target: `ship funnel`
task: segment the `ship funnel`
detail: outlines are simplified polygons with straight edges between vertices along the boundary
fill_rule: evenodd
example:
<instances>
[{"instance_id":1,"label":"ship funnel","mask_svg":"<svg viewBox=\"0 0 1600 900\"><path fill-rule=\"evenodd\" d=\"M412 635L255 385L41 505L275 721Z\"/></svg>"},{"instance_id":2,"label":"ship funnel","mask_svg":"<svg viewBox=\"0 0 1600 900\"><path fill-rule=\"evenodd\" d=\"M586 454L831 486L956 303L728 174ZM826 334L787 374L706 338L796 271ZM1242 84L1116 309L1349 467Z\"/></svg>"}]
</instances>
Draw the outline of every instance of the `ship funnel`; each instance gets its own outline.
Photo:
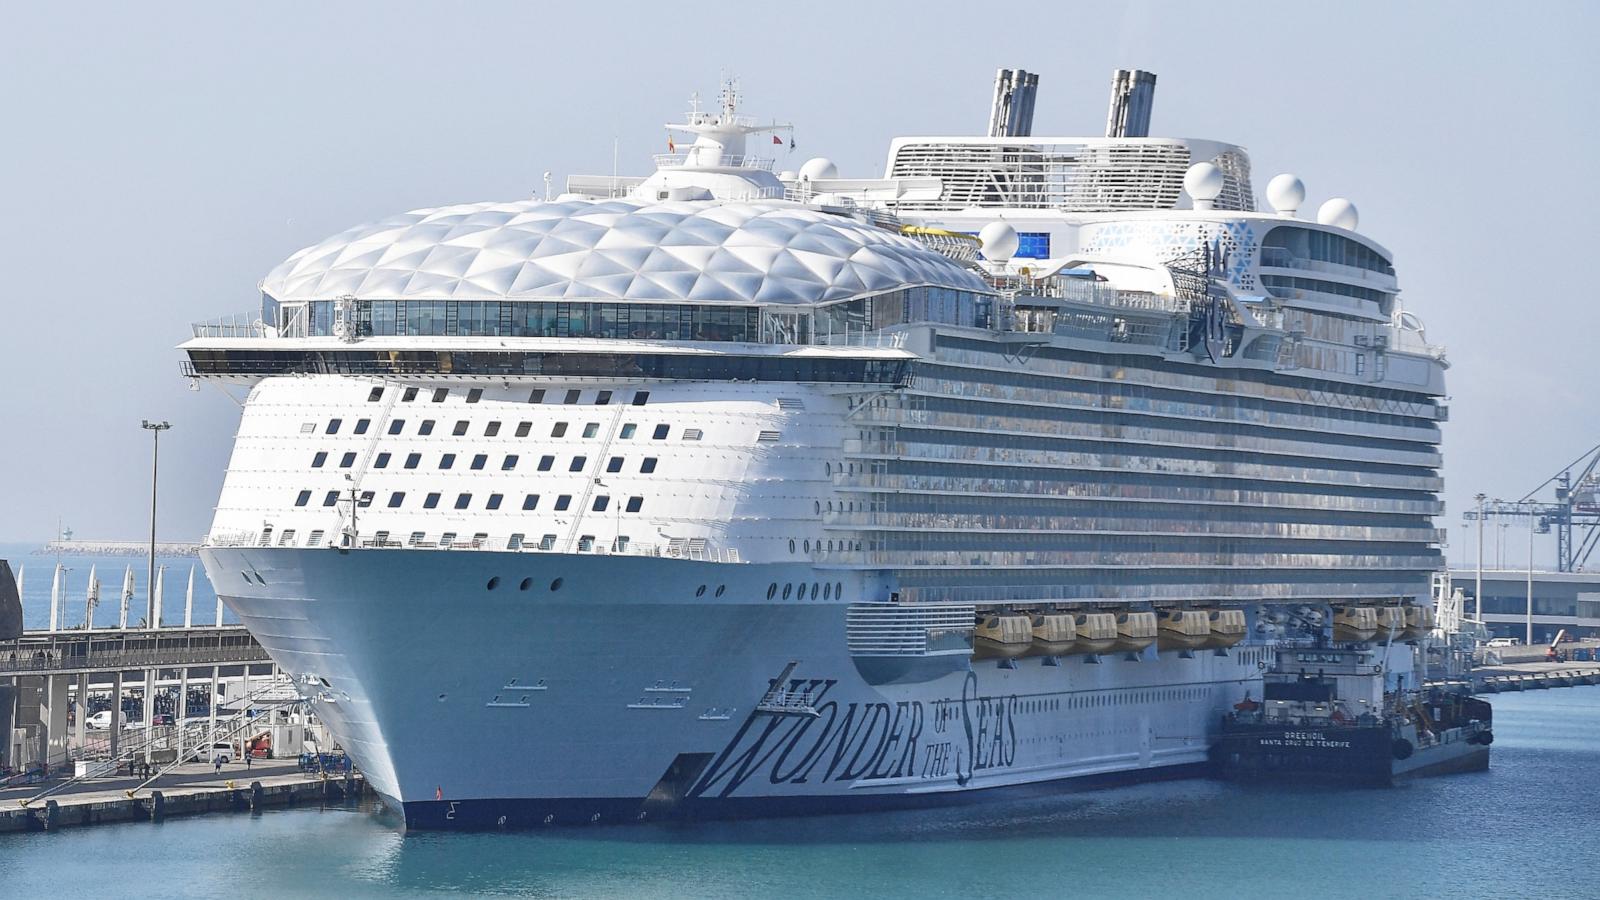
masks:
<instances>
[{"instance_id":1,"label":"ship funnel","mask_svg":"<svg viewBox=\"0 0 1600 900\"><path fill-rule=\"evenodd\" d=\"M1039 76L1020 69L1014 70L1002 68L997 71L994 96L988 130L989 137L1025 137L1031 135L1035 98Z\"/></svg>"},{"instance_id":2,"label":"ship funnel","mask_svg":"<svg viewBox=\"0 0 1600 900\"><path fill-rule=\"evenodd\" d=\"M1106 132L1107 137L1148 137L1156 78L1155 74L1147 71L1118 69L1114 72Z\"/></svg>"}]
</instances>

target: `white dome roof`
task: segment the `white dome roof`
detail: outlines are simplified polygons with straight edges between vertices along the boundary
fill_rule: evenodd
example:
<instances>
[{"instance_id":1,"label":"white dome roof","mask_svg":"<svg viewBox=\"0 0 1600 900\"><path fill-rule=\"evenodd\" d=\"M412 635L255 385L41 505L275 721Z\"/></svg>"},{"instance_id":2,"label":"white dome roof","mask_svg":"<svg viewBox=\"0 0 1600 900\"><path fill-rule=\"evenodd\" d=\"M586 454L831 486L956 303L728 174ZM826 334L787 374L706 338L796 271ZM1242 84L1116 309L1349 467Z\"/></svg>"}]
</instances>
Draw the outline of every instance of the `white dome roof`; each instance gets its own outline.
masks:
<instances>
[{"instance_id":1,"label":"white dome roof","mask_svg":"<svg viewBox=\"0 0 1600 900\"><path fill-rule=\"evenodd\" d=\"M329 300L349 295L366 300L411 299L574 299L655 302L818 303L924 284L985 292L990 288L972 272L912 240L856 221L799 206L774 203L665 202L647 205L623 200L524 201L466 204L414 211L351 229L294 254L266 277L261 288L278 301Z\"/></svg>"}]
</instances>

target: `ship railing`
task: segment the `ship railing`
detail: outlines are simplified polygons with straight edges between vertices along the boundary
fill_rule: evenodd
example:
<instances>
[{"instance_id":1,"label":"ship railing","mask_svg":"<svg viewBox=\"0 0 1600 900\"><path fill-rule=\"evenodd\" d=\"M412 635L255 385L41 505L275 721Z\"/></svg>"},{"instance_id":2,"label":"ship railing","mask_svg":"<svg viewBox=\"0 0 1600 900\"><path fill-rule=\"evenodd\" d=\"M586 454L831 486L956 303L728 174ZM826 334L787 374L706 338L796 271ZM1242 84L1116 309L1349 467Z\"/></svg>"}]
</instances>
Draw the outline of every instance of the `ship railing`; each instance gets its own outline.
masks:
<instances>
[{"instance_id":1,"label":"ship railing","mask_svg":"<svg viewBox=\"0 0 1600 900\"><path fill-rule=\"evenodd\" d=\"M814 335L813 344L825 346L843 346L886 349L898 349L904 346L907 332L899 331L867 330L848 330L850 331Z\"/></svg>"},{"instance_id":2,"label":"ship railing","mask_svg":"<svg viewBox=\"0 0 1600 900\"><path fill-rule=\"evenodd\" d=\"M246 312L220 317L214 320L190 324L192 336L196 338L233 338L248 337L257 338L269 336L269 330L257 312Z\"/></svg>"},{"instance_id":3,"label":"ship railing","mask_svg":"<svg viewBox=\"0 0 1600 900\"><path fill-rule=\"evenodd\" d=\"M704 163L697 161L695 165L712 165L721 167L754 169L771 172L775 161L771 158L745 154L722 154L709 163ZM652 157L657 168L669 168L688 166L691 153L679 153L657 154Z\"/></svg>"},{"instance_id":4,"label":"ship railing","mask_svg":"<svg viewBox=\"0 0 1600 900\"><path fill-rule=\"evenodd\" d=\"M538 552L566 552L590 555L671 558L733 564L745 562L737 548L724 546L702 539L674 539L664 544L624 540L597 541L592 545L571 545L558 541L530 540L524 535L498 536L476 535L465 537L447 533L443 535L404 538L386 532L359 536L353 543L354 549L371 550L398 549L441 551ZM304 542L294 539L287 543L282 539L285 533L227 530L210 533L202 546L209 548L263 548L296 549L333 548L351 546L344 531L333 530L312 530Z\"/></svg>"}]
</instances>

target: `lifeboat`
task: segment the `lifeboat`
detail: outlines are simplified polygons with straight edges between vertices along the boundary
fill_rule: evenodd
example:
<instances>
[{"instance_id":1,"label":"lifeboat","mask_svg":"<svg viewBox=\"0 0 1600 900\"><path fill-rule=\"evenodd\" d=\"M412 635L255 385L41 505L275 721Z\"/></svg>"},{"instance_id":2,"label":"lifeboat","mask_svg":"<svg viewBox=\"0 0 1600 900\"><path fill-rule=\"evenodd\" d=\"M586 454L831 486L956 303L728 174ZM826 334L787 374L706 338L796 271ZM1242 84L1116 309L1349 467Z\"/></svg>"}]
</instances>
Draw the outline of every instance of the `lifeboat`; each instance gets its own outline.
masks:
<instances>
[{"instance_id":1,"label":"lifeboat","mask_svg":"<svg viewBox=\"0 0 1600 900\"><path fill-rule=\"evenodd\" d=\"M1157 645L1160 650L1178 650L1195 649L1205 646L1210 634L1210 622L1206 612L1198 610L1185 610L1169 609L1158 612L1158 634Z\"/></svg>"},{"instance_id":2,"label":"lifeboat","mask_svg":"<svg viewBox=\"0 0 1600 900\"><path fill-rule=\"evenodd\" d=\"M1033 639L1030 619L1027 615L1009 614L986 614L978 619L974 634L974 658L1007 658L1021 656L1030 649Z\"/></svg>"},{"instance_id":3,"label":"lifeboat","mask_svg":"<svg viewBox=\"0 0 1600 900\"><path fill-rule=\"evenodd\" d=\"M1157 618L1154 612L1141 611L1123 613L1116 616L1117 628L1117 639L1112 650L1127 652L1139 652L1156 641L1158 630Z\"/></svg>"},{"instance_id":4,"label":"lifeboat","mask_svg":"<svg viewBox=\"0 0 1600 900\"><path fill-rule=\"evenodd\" d=\"M1030 655L1041 655L1054 656L1066 654L1073 651L1077 635L1076 624L1073 615L1065 613L1054 613L1034 616L1031 621L1032 641Z\"/></svg>"},{"instance_id":5,"label":"lifeboat","mask_svg":"<svg viewBox=\"0 0 1600 900\"><path fill-rule=\"evenodd\" d=\"M1202 646L1212 649L1220 649L1230 647L1241 642L1247 636L1247 626L1245 612L1239 609L1219 609L1208 611L1209 636Z\"/></svg>"},{"instance_id":6,"label":"lifeboat","mask_svg":"<svg viewBox=\"0 0 1600 900\"><path fill-rule=\"evenodd\" d=\"M1407 623L1405 607L1399 606L1385 606L1376 608L1377 618L1377 625L1376 640L1401 640Z\"/></svg>"},{"instance_id":7,"label":"lifeboat","mask_svg":"<svg viewBox=\"0 0 1600 900\"><path fill-rule=\"evenodd\" d=\"M1074 653L1100 653L1109 651L1115 646L1118 636L1116 616L1110 613L1074 613L1074 617L1077 634Z\"/></svg>"},{"instance_id":8,"label":"lifeboat","mask_svg":"<svg viewBox=\"0 0 1600 900\"><path fill-rule=\"evenodd\" d=\"M1358 642L1369 641L1378 634L1378 612L1376 608L1355 606L1340 606L1333 608L1333 639L1337 641Z\"/></svg>"},{"instance_id":9,"label":"lifeboat","mask_svg":"<svg viewBox=\"0 0 1600 900\"><path fill-rule=\"evenodd\" d=\"M1431 607L1423 605L1415 605L1404 608L1406 616L1406 627L1398 638L1406 640L1416 640L1427 636L1433 629L1435 625L1434 611Z\"/></svg>"}]
</instances>

